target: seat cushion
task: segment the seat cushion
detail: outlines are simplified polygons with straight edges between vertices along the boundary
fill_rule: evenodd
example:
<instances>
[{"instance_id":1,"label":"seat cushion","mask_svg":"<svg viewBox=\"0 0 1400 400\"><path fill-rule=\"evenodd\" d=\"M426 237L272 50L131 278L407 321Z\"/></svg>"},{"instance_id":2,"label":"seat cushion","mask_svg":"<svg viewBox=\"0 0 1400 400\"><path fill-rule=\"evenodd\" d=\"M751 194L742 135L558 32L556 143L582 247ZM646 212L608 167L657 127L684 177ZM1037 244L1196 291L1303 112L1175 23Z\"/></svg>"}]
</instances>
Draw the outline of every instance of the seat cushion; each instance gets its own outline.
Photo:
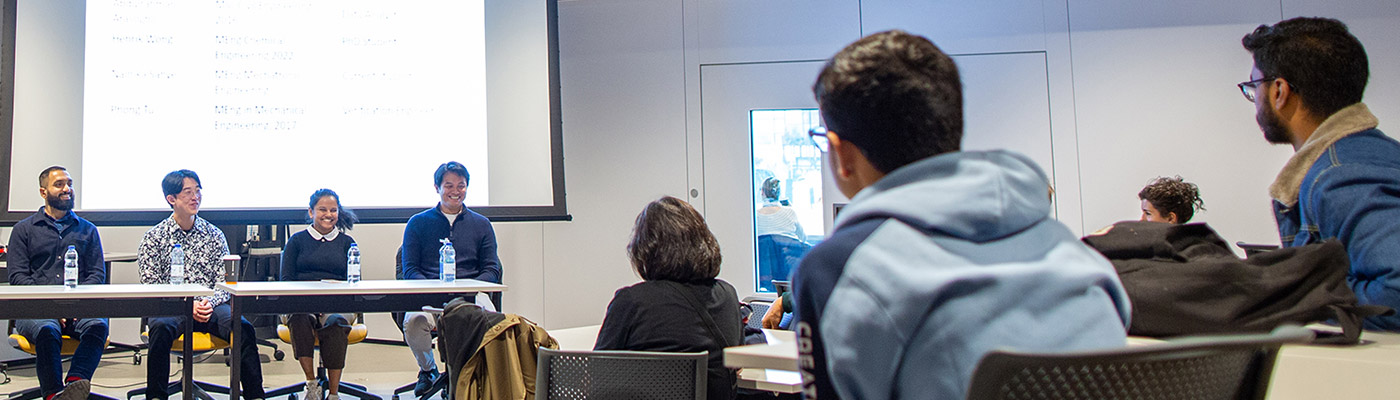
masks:
<instances>
[{"instance_id":1,"label":"seat cushion","mask_svg":"<svg viewBox=\"0 0 1400 400\"><path fill-rule=\"evenodd\" d=\"M11 346L32 355L37 354L33 345L28 339L21 335L16 333L9 336ZM67 335L63 335L61 349L60 351L62 355L73 355L80 342L77 340Z\"/></svg>"},{"instance_id":2,"label":"seat cushion","mask_svg":"<svg viewBox=\"0 0 1400 400\"><path fill-rule=\"evenodd\" d=\"M199 332L193 334L194 341L192 343L193 352L201 352L224 349L230 347L229 342L223 339L216 337L209 333ZM182 351L184 344L184 334L175 339L171 347L173 351ZM148 332L143 332L142 335L143 342L149 342Z\"/></svg>"},{"instance_id":3,"label":"seat cushion","mask_svg":"<svg viewBox=\"0 0 1400 400\"><path fill-rule=\"evenodd\" d=\"M368 330L366 324L352 324L351 330L348 335L348 344L353 344L361 342L367 338ZM290 328L284 324L279 324L277 327L277 332L278 336L284 343L291 344L292 342ZM319 345L319 339L315 342Z\"/></svg>"}]
</instances>

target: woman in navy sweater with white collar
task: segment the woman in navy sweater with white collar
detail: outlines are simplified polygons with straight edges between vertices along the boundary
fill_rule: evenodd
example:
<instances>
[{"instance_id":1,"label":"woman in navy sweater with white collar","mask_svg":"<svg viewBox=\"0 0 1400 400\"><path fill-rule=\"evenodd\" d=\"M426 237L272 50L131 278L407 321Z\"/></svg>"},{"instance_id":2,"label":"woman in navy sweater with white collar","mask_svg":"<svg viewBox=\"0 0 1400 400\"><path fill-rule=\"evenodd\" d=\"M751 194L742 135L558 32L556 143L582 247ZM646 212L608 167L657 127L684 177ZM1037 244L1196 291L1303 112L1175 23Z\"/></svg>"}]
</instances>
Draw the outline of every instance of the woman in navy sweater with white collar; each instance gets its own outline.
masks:
<instances>
[{"instance_id":1,"label":"woman in navy sweater with white collar","mask_svg":"<svg viewBox=\"0 0 1400 400\"><path fill-rule=\"evenodd\" d=\"M282 281L346 280L348 252L354 241L347 233L357 219L351 211L341 206L339 196L331 189L321 189L312 194L308 211L312 223L307 229L291 235L283 251L280 277ZM291 331L294 353L307 379L305 399L320 400L323 389L328 391L327 400L338 400L338 389L345 362L348 337L351 327L349 319L339 314L296 314L289 315L287 325ZM313 351L319 338L322 361L328 371L328 382L325 388L321 388L315 376Z\"/></svg>"}]
</instances>

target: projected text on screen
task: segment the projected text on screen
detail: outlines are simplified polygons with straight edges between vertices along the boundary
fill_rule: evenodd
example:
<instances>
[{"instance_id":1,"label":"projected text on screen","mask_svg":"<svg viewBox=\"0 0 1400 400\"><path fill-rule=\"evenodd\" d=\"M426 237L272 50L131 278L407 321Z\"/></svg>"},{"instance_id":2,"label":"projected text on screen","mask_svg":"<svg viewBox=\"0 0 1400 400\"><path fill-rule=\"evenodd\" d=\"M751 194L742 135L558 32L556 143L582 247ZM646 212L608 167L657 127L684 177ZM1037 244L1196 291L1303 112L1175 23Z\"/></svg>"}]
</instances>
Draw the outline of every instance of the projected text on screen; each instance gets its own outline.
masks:
<instances>
[{"instance_id":1,"label":"projected text on screen","mask_svg":"<svg viewBox=\"0 0 1400 400\"><path fill-rule=\"evenodd\" d=\"M318 187L332 187L359 207L388 207L416 204L431 205L436 199L426 180L440 163L453 159L465 163L472 175L467 205L488 204L485 10L481 1L366 2L362 1L270 1L88 0L86 5L81 194L81 210L166 209L154 187L159 178L173 169L186 168L199 172L207 187L205 208L305 208L308 194Z\"/></svg>"}]
</instances>

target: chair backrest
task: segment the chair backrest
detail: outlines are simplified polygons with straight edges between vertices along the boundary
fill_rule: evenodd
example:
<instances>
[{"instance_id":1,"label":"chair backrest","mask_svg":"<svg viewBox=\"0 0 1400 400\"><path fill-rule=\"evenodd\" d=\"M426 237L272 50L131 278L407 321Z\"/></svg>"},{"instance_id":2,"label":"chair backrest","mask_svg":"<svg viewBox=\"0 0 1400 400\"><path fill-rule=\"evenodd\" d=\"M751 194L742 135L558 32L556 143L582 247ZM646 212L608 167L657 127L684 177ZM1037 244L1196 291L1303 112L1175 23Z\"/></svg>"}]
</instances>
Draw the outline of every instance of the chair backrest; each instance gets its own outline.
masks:
<instances>
[{"instance_id":1,"label":"chair backrest","mask_svg":"<svg viewBox=\"0 0 1400 400\"><path fill-rule=\"evenodd\" d=\"M750 297L742 301L751 308L752 312L747 322L746 327L756 329L763 329L762 320L774 301L766 298L760 298Z\"/></svg>"},{"instance_id":2,"label":"chair backrest","mask_svg":"<svg viewBox=\"0 0 1400 400\"><path fill-rule=\"evenodd\" d=\"M774 280L787 280L792 272L800 263L803 256L811 249L811 245L793 238L781 235L772 234L758 236L756 240L758 253L759 275L759 282L760 286L770 291L776 290L772 282Z\"/></svg>"},{"instance_id":3,"label":"chair backrest","mask_svg":"<svg viewBox=\"0 0 1400 400\"><path fill-rule=\"evenodd\" d=\"M1026 353L994 351L984 357L974 372L967 399L1107 399L1264 399L1280 345L1287 343L1308 343L1314 334L1306 329L1288 326L1277 329L1271 334L1199 337L1174 340L1160 344L1071 353Z\"/></svg>"},{"instance_id":4,"label":"chair backrest","mask_svg":"<svg viewBox=\"0 0 1400 400\"><path fill-rule=\"evenodd\" d=\"M622 399L706 399L708 352L688 353L675 353L624 351L563 351L540 348L535 391L537 398L544 400Z\"/></svg>"}]
</instances>

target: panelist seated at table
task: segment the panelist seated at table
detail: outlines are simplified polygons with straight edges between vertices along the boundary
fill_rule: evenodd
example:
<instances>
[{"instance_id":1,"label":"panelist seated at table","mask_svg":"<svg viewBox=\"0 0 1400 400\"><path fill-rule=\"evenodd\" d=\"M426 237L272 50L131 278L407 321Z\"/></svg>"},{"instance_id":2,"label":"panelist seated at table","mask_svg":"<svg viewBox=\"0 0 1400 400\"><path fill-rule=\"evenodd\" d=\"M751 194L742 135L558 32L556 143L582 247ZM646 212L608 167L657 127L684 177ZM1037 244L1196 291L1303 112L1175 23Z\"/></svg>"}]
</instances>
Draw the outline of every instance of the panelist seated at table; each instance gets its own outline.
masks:
<instances>
[{"instance_id":1,"label":"panelist seated at table","mask_svg":"<svg viewBox=\"0 0 1400 400\"><path fill-rule=\"evenodd\" d=\"M77 285L107 284L101 240L95 225L72 212L75 202L74 181L63 166L51 166L39 175L39 193L46 203L36 213L18 222L11 232L8 250L9 281L11 285L63 285L65 277L65 255L70 246L75 251L78 274ZM106 346L109 330L107 318L60 319L14 320L16 332L34 345L36 374L44 399L86 399L90 390L90 382ZM62 377L62 339L65 335L79 340L67 377Z\"/></svg>"},{"instance_id":2,"label":"panelist seated at table","mask_svg":"<svg viewBox=\"0 0 1400 400\"><path fill-rule=\"evenodd\" d=\"M1141 210L1140 221L1161 222L1177 224L1183 224L1189 222L1197 210L1204 210L1202 199L1197 185L1184 181L1179 175L1174 177L1159 177L1155 179L1138 193Z\"/></svg>"},{"instance_id":3,"label":"panelist seated at table","mask_svg":"<svg viewBox=\"0 0 1400 400\"><path fill-rule=\"evenodd\" d=\"M489 220L465 207L464 202L470 176L464 165L454 160L439 166L434 173L434 186L441 200L436 206L412 216L405 227L402 245L402 279L440 279L439 255L446 239L451 241L455 253L455 278L460 279L472 279L494 283L502 283L502 268L498 257L495 234ZM414 391L420 397L429 391L439 374L433 354L432 343L432 331L436 329L436 322L432 315L420 312L409 312L403 317L404 340L410 348L420 368ZM500 293L491 293L490 297L493 309L500 309Z\"/></svg>"},{"instance_id":4,"label":"panelist seated at table","mask_svg":"<svg viewBox=\"0 0 1400 400\"><path fill-rule=\"evenodd\" d=\"M311 223L309 227L290 236L282 253L280 275L282 281L346 280L349 251L355 241L346 233L357 220L354 213L342 206L338 194L330 189L319 189L311 195L308 213ZM344 369L351 325L350 320L341 314L290 314L286 324L290 330L294 354L306 376L306 399L320 400L323 389L328 393L326 400L338 400L340 380ZM323 364L327 370L327 386L321 389L315 374L313 356L318 340Z\"/></svg>"},{"instance_id":5,"label":"panelist seated at table","mask_svg":"<svg viewBox=\"0 0 1400 400\"><path fill-rule=\"evenodd\" d=\"M707 391L709 399L733 399L736 394L736 375L722 364L724 347L741 345L742 325L736 290L725 281L717 279L721 266L721 254L717 241L700 214L682 200L667 196L648 204L637 218L627 250L633 268L644 281L618 290L609 305L595 344L595 350L622 350L676 352L709 352Z\"/></svg>"},{"instance_id":6,"label":"panelist seated at table","mask_svg":"<svg viewBox=\"0 0 1400 400\"><path fill-rule=\"evenodd\" d=\"M172 248L179 243L184 254L183 282L201 285L215 290L213 296L197 298L192 311L193 329L227 340L233 328L231 310L228 302L230 294L214 287L224 276L222 258L229 254L228 243L222 231L197 215L202 199L202 185L197 174L189 170L179 170L167 174L161 183L166 201L173 210L172 215L146 232L138 247L138 262L142 284L171 284ZM149 347L146 395L148 399L164 399L168 397L169 360L172 344L179 335L181 325L191 316L152 318L148 321ZM263 398L262 378L253 325L241 317L238 322L240 331L235 346L241 346L241 374L243 398Z\"/></svg>"}]
</instances>

